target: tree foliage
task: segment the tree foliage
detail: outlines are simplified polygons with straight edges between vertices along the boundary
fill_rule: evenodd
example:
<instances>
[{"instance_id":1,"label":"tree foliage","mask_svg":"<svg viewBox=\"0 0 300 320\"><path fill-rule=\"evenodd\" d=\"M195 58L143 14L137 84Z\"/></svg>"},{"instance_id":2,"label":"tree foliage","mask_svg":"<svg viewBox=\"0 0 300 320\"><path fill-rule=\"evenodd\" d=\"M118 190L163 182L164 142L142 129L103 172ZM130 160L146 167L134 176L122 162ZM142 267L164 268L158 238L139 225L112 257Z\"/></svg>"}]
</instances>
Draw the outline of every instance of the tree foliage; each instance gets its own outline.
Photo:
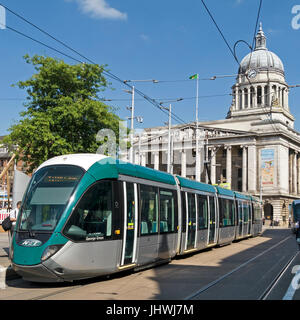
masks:
<instances>
[{"instance_id":1,"label":"tree foliage","mask_svg":"<svg viewBox=\"0 0 300 320\"><path fill-rule=\"evenodd\" d=\"M109 85L102 74L104 66L85 64L70 65L61 60L36 55L31 58L27 54L25 58L26 62L33 65L36 71L30 79L18 82L17 86L22 89L26 89L28 96L25 104L26 110L21 113L21 118L19 122L11 126L9 135L3 141L10 146L18 146L18 157L24 161L30 173L43 162L54 156L73 153L95 153L101 143L96 141L98 131L105 128L113 130L118 140L119 124L120 118L113 113L112 108L97 100L99 92L105 89Z\"/></svg>"}]
</instances>

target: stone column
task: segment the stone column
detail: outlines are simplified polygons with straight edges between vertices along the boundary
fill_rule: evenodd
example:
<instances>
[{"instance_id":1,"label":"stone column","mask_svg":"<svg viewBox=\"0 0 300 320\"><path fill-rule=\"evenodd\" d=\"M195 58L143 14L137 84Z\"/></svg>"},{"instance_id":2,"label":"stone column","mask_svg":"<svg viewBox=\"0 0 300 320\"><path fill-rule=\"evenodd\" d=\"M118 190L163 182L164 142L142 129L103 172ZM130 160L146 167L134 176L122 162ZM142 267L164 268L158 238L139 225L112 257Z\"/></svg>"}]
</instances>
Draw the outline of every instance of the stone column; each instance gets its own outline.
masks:
<instances>
[{"instance_id":1,"label":"stone column","mask_svg":"<svg viewBox=\"0 0 300 320\"><path fill-rule=\"evenodd\" d=\"M183 149L181 152L181 175L182 177L186 177L186 153Z\"/></svg>"},{"instance_id":2,"label":"stone column","mask_svg":"<svg viewBox=\"0 0 300 320\"><path fill-rule=\"evenodd\" d=\"M138 165L140 164L140 160L139 153L140 152L136 151L134 153L134 163Z\"/></svg>"},{"instance_id":3,"label":"stone column","mask_svg":"<svg viewBox=\"0 0 300 320\"><path fill-rule=\"evenodd\" d=\"M293 157L292 153L289 153L289 192L291 195L292 191L293 181L292 175L293 171Z\"/></svg>"},{"instance_id":4,"label":"stone column","mask_svg":"<svg viewBox=\"0 0 300 320\"><path fill-rule=\"evenodd\" d=\"M286 95L285 100L285 104L287 111L289 108L289 89L286 89L285 93Z\"/></svg>"},{"instance_id":5,"label":"stone column","mask_svg":"<svg viewBox=\"0 0 300 320\"><path fill-rule=\"evenodd\" d=\"M238 94L238 87L235 87L235 110L237 111L239 109Z\"/></svg>"},{"instance_id":6,"label":"stone column","mask_svg":"<svg viewBox=\"0 0 300 320\"><path fill-rule=\"evenodd\" d=\"M232 148L231 146L227 146L225 147L226 151L226 182L230 184L230 188L231 188L232 180Z\"/></svg>"},{"instance_id":7,"label":"stone column","mask_svg":"<svg viewBox=\"0 0 300 320\"><path fill-rule=\"evenodd\" d=\"M141 166L146 166L146 153L142 152L141 155Z\"/></svg>"},{"instance_id":8,"label":"stone column","mask_svg":"<svg viewBox=\"0 0 300 320\"><path fill-rule=\"evenodd\" d=\"M211 148L211 182L212 184L216 184L216 155L215 151L216 153L216 148Z\"/></svg>"},{"instance_id":9,"label":"stone column","mask_svg":"<svg viewBox=\"0 0 300 320\"><path fill-rule=\"evenodd\" d=\"M257 108L257 86L253 86L254 90L253 101L253 108Z\"/></svg>"},{"instance_id":10,"label":"stone column","mask_svg":"<svg viewBox=\"0 0 300 320\"><path fill-rule=\"evenodd\" d=\"M257 189L257 162L256 145L252 145L248 146L248 191L253 192L255 192Z\"/></svg>"},{"instance_id":11,"label":"stone column","mask_svg":"<svg viewBox=\"0 0 300 320\"><path fill-rule=\"evenodd\" d=\"M248 91L248 108L252 107L250 105L251 88L249 86Z\"/></svg>"},{"instance_id":12,"label":"stone column","mask_svg":"<svg viewBox=\"0 0 300 320\"><path fill-rule=\"evenodd\" d=\"M297 156L298 152L296 150L293 156L293 193L296 194L297 194Z\"/></svg>"},{"instance_id":13,"label":"stone column","mask_svg":"<svg viewBox=\"0 0 300 320\"><path fill-rule=\"evenodd\" d=\"M297 181L298 179L298 184L297 193L299 196L300 192L300 157L298 157L297 160L297 174L298 178Z\"/></svg>"},{"instance_id":14,"label":"stone column","mask_svg":"<svg viewBox=\"0 0 300 320\"><path fill-rule=\"evenodd\" d=\"M159 152L157 151L152 153L154 157L154 168L155 170L159 170Z\"/></svg>"},{"instance_id":15,"label":"stone column","mask_svg":"<svg viewBox=\"0 0 300 320\"><path fill-rule=\"evenodd\" d=\"M265 95L265 86L261 86L261 93L262 91L261 101L263 108L265 105L265 100L266 102Z\"/></svg>"},{"instance_id":16,"label":"stone column","mask_svg":"<svg viewBox=\"0 0 300 320\"><path fill-rule=\"evenodd\" d=\"M247 191L247 146L241 146L242 150L243 148L242 163L242 191L245 192Z\"/></svg>"},{"instance_id":17,"label":"stone column","mask_svg":"<svg viewBox=\"0 0 300 320\"><path fill-rule=\"evenodd\" d=\"M241 93L242 103L241 110L245 109L245 94L244 89L241 89L242 95Z\"/></svg>"}]
</instances>

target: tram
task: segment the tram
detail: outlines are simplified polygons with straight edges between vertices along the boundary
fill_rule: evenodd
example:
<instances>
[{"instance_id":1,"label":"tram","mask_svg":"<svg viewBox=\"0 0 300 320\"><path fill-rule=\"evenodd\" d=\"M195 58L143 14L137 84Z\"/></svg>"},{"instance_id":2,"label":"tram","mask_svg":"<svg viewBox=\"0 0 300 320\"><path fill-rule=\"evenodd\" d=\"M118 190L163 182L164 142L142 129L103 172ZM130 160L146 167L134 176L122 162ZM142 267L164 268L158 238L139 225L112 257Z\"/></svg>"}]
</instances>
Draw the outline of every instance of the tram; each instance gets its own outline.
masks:
<instances>
[{"instance_id":1,"label":"tram","mask_svg":"<svg viewBox=\"0 0 300 320\"><path fill-rule=\"evenodd\" d=\"M291 229L293 233L296 233L296 227L295 225L297 221L300 221L300 200L294 200L291 205L290 210L289 216L290 215L292 219L291 224Z\"/></svg>"},{"instance_id":2,"label":"tram","mask_svg":"<svg viewBox=\"0 0 300 320\"><path fill-rule=\"evenodd\" d=\"M182 177L121 161L100 154L75 154L55 157L43 163L33 175L25 193L13 236L11 255L13 269L26 280L38 282L59 282L83 279L115 273L127 269L139 269L166 262L179 255L183 255L210 247L228 244L233 241L259 235L262 231L262 215L261 204L257 198L240 193L187 179Z\"/></svg>"}]
</instances>

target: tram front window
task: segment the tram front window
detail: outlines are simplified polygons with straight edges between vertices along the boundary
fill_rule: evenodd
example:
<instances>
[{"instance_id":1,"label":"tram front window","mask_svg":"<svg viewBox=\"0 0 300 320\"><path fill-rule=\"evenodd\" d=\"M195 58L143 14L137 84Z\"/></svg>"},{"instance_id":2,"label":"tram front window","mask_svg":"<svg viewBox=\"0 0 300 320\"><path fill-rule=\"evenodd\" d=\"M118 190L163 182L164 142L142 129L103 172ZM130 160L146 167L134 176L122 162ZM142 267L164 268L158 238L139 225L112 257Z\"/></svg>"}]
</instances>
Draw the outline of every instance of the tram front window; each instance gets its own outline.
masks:
<instances>
[{"instance_id":1,"label":"tram front window","mask_svg":"<svg viewBox=\"0 0 300 320\"><path fill-rule=\"evenodd\" d=\"M50 231L54 229L57 224L64 209L68 202L70 197L82 176L85 172L80 167L67 165L58 165L45 167L36 172L33 177L27 190L24 202L21 211L19 230L24 231L32 230L45 231Z\"/></svg>"},{"instance_id":2,"label":"tram front window","mask_svg":"<svg viewBox=\"0 0 300 320\"><path fill-rule=\"evenodd\" d=\"M294 219L295 221L299 221L300 219L300 205L299 203L294 205L294 210L293 208L294 212Z\"/></svg>"}]
</instances>

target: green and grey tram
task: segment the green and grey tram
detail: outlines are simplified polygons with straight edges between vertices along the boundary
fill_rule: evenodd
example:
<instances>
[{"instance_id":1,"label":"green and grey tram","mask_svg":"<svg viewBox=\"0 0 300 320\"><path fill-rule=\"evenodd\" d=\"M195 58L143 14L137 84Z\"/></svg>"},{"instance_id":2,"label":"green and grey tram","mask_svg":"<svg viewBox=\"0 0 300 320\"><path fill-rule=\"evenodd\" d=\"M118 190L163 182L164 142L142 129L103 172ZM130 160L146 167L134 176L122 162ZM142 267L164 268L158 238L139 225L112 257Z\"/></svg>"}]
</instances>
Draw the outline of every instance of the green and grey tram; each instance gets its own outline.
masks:
<instances>
[{"instance_id":1,"label":"green and grey tram","mask_svg":"<svg viewBox=\"0 0 300 320\"><path fill-rule=\"evenodd\" d=\"M129 269L140 269L144 267L170 261L174 257L214 246L226 244L246 237L259 235L262 230L262 214L261 205L258 199L246 195L133 164L96 154L76 154L55 157L42 164L33 175L24 196L13 237L11 255L13 269L26 280L40 282L55 282L70 281L110 274Z\"/></svg>"}]
</instances>

